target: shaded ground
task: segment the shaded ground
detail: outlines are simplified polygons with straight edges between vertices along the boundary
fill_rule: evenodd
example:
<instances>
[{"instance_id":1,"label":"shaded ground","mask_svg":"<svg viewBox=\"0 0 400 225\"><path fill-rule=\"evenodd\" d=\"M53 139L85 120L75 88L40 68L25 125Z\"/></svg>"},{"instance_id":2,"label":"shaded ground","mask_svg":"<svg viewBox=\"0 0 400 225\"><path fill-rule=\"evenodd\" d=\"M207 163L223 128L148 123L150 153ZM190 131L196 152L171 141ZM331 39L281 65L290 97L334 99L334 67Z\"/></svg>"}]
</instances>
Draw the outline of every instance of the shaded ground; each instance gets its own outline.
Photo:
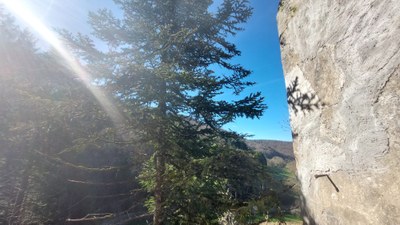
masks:
<instances>
[{"instance_id":1,"label":"shaded ground","mask_svg":"<svg viewBox=\"0 0 400 225\"><path fill-rule=\"evenodd\" d=\"M301 221L298 221L294 222L286 222L286 225L301 225L304 223ZM277 222L264 222L260 224L258 225L279 225L279 223Z\"/></svg>"}]
</instances>

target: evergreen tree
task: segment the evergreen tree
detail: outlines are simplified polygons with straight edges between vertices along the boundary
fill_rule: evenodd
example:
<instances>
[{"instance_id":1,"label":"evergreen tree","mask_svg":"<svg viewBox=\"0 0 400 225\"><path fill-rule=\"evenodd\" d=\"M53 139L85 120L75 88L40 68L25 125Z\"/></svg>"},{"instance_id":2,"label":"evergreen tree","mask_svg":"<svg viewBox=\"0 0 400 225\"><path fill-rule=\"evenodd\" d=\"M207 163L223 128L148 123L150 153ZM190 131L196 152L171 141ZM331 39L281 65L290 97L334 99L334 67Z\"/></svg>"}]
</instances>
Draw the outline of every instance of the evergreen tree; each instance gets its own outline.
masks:
<instances>
[{"instance_id":1,"label":"evergreen tree","mask_svg":"<svg viewBox=\"0 0 400 225\"><path fill-rule=\"evenodd\" d=\"M140 173L140 165L143 161L139 147L130 145L120 145L99 140L111 136L115 139L120 137L113 134L111 121L82 82L75 80L74 76L56 52L41 52L36 49L34 39L30 33L17 26L12 16L0 7L0 156L0 224L64 224L67 219L83 218L90 220L89 214L96 213L96 219L102 216L107 219L111 218L118 222L125 221L133 215L132 211L144 214L143 202L145 198L143 191L131 191L140 187L135 177Z\"/></svg>"},{"instance_id":2,"label":"evergreen tree","mask_svg":"<svg viewBox=\"0 0 400 225\"><path fill-rule=\"evenodd\" d=\"M240 25L245 22L252 13L247 0L226 0L214 11L210 11L212 0L114 0L122 10L123 14L121 18L115 17L110 10L103 9L95 13L90 13L90 22L96 38L105 42L108 49L104 51L97 50L90 38L80 34L73 36L65 30L61 33L83 58L90 69L100 82L128 107L131 114L131 125L140 131L139 138L153 147L154 155L144 168L142 176L142 184L155 195L147 202L154 215L154 224L182 223L187 224L206 224L221 215L228 206L230 197L225 193L229 178L210 169L212 160L222 156L233 149L231 143L239 138L239 134L221 130L223 125L233 121L238 117L258 118L265 108L260 92L254 93L242 98L239 96L245 87L254 85L246 80L251 71L229 61L234 57L240 55L240 51L226 39L242 29ZM231 92L237 100L221 100L220 94ZM195 200L200 202L206 209L193 209ZM221 72L214 72L211 67L221 66Z\"/></svg>"},{"instance_id":3,"label":"evergreen tree","mask_svg":"<svg viewBox=\"0 0 400 225\"><path fill-rule=\"evenodd\" d=\"M0 106L0 207L0 224L21 224L24 218L28 214L25 208L25 199L28 194L30 177L32 166L29 155L26 149L30 146L32 138L34 138L34 126L25 125L38 114L30 113L33 105L29 108L20 108L20 106L25 105L30 97L27 91L23 88L30 80L34 80L34 76L24 76L27 67L34 65L37 61L37 53L34 47L35 42L30 33L19 28L15 23L14 18L9 15L0 5Z\"/></svg>"}]
</instances>

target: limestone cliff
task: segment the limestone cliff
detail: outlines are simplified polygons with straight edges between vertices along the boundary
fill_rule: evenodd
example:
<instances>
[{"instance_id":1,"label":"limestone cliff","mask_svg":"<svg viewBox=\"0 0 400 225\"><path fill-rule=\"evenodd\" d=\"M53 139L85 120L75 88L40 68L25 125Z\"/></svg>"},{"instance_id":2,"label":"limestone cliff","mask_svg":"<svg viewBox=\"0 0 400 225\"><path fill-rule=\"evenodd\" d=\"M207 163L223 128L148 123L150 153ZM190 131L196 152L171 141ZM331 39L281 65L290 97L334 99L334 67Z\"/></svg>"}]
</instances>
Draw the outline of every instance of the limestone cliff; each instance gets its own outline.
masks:
<instances>
[{"instance_id":1,"label":"limestone cliff","mask_svg":"<svg viewBox=\"0 0 400 225\"><path fill-rule=\"evenodd\" d=\"M395 225L400 224L400 0L364 0L360 1L338 0L282 0L277 17L280 35L281 51L286 83L290 90L291 122L294 138L294 146L298 176L302 186L304 215L306 224L353 224L391 224Z\"/></svg>"}]
</instances>

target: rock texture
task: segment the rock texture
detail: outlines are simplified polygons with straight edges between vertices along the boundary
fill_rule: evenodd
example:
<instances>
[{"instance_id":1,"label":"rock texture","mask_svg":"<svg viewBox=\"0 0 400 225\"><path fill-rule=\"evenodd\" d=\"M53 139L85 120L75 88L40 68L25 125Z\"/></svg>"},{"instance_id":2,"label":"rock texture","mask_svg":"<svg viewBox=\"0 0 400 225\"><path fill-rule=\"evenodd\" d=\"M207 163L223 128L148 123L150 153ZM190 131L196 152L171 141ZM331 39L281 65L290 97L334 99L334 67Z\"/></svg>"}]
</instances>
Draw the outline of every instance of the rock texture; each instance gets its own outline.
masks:
<instances>
[{"instance_id":1,"label":"rock texture","mask_svg":"<svg viewBox=\"0 0 400 225\"><path fill-rule=\"evenodd\" d=\"M294 148L299 179L302 184L304 219L307 224L353 224L365 225L370 224L400 224L400 0L367 0L359 1L337 0L282 0L278 14L282 58L291 107L291 122L294 138Z\"/></svg>"}]
</instances>

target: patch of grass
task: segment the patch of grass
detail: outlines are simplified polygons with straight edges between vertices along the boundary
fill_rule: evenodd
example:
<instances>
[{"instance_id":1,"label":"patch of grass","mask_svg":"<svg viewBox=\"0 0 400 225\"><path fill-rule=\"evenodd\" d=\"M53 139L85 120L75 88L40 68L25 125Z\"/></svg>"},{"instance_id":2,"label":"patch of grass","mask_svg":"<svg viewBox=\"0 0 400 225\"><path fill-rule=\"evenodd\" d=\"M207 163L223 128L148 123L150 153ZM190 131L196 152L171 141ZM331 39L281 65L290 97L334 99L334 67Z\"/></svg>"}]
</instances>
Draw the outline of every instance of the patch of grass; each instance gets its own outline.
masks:
<instances>
[{"instance_id":1,"label":"patch of grass","mask_svg":"<svg viewBox=\"0 0 400 225\"><path fill-rule=\"evenodd\" d=\"M291 214L285 214L283 218L283 221L288 222L302 222L302 218L300 216ZM279 219L277 218L272 218L268 219L268 222L279 222Z\"/></svg>"},{"instance_id":2,"label":"patch of grass","mask_svg":"<svg viewBox=\"0 0 400 225\"><path fill-rule=\"evenodd\" d=\"M285 214L284 220L287 222L302 222L302 218L300 216L291 214L287 214L286 216Z\"/></svg>"},{"instance_id":3,"label":"patch of grass","mask_svg":"<svg viewBox=\"0 0 400 225\"><path fill-rule=\"evenodd\" d=\"M285 168L279 167L269 167L269 172L271 175L273 179L282 180L284 180L295 177L296 176Z\"/></svg>"}]
</instances>

